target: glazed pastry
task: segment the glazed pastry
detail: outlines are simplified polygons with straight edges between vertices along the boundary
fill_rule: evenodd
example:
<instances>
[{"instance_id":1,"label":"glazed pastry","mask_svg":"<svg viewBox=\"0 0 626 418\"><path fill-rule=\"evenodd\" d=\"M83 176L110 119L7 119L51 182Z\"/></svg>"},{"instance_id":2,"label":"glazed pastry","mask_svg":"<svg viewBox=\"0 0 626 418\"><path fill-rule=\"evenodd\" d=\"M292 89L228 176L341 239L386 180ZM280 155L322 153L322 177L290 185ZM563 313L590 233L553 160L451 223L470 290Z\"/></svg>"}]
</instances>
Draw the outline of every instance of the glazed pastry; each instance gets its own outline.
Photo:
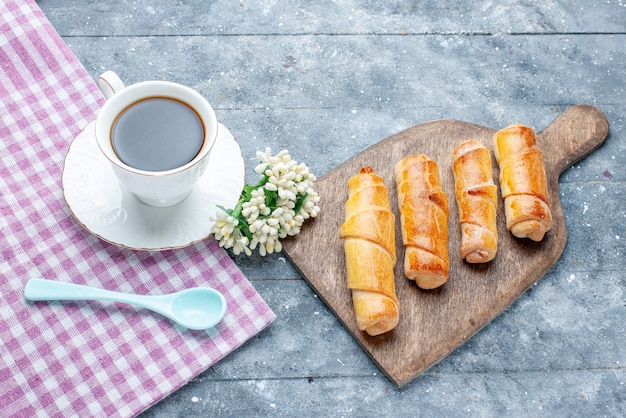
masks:
<instances>
[{"instance_id":1,"label":"glazed pastry","mask_svg":"<svg viewBox=\"0 0 626 418\"><path fill-rule=\"evenodd\" d=\"M493 260L496 254L498 237L496 223L497 201L497 188L493 180L491 158L489 151L483 144L477 141L470 140L463 142L453 150L453 170L455 181L455 190L459 211L459 219L462 234L461 238L460 257L469 263L483 263Z\"/></svg>"},{"instance_id":2,"label":"glazed pastry","mask_svg":"<svg viewBox=\"0 0 626 418\"><path fill-rule=\"evenodd\" d=\"M529 238L535 241L541 241L546 233L552 226L552 218L548 198L547 182L542 151L536 148L536 135L533 129L519 124L515 124L497 132L494 137L494 153L500 168L500 183L502 196L504 200L506 223L507 229L515 236L519 238Z\"/></svg>"},{"instance_id":3,"label":"glazed pastry","mask_svg":"<svg viewBox=\"0 0 626 418\"><path fill-rule=\"evenodd\" d=\"M382 178L373 173L372 167L367 166L360 169L360 172L348 181L348 199L345 205L345 221L341 227L340 236L344 241L348 287L351 291L358 330L364 331L373 336L387 332L396 327L399 321L399 304L395 290L394 266L396 261L395 244L395 219L390 207L388 192Z\"/></svg>"},{"instance_id":4,"label":"glazed pastry","mask_svg":"<svg viewBox=\"0 0 626 418\"><path fill-rule=\"evenodd\" d=\"M442 188L437 164L423 154L406 157L395 165L395 175L398 194L398 202L401 221L403 243L405 247L404 271L407 278L414 280L419 287L425 289L432 289L440 286L447 281L449 268L448 247L448 207L447 198Z\"/></svg>"}]
</instances>

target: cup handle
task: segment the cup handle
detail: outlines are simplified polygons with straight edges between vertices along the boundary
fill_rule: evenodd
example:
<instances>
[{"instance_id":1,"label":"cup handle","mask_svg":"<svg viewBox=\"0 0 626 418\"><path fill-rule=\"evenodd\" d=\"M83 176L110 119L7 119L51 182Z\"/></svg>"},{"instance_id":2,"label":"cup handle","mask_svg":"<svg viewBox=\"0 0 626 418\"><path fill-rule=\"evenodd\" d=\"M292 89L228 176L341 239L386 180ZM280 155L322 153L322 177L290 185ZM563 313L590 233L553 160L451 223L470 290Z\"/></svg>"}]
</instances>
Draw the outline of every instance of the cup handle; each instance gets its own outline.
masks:
<instances>
[{"instance_id":1,"label":"cup handle","mask_svg":"<svg viewBox=\"0 0 626 418\"><path fill-rule=\"evenodd\" d=\"M126 86L123 83L116 73L112 71L107 71L98 76L98 84L99 88L104 95L107 100Z\"/></svg>"}]
</instances>

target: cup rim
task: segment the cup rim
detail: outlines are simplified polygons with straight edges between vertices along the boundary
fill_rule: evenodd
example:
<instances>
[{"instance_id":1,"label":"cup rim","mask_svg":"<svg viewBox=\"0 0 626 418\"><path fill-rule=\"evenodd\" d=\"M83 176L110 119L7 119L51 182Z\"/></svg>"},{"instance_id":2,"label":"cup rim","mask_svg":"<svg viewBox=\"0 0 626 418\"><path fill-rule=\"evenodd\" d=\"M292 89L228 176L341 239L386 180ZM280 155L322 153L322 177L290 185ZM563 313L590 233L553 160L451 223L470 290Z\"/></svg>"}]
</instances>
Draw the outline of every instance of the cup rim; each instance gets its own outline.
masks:
<instances>
[{"instance_id":1,"label":"cup rim","mask_svg":"<svg viewBox=\"0 0 626 418\"><path fill-rule=\"evenodd\" d=\"M213 108L203 96L195 90L187 86L175 82L156 80L138 82L128 86L116 93L103 104L96 118L94 130L97 144L104 156L113 164L123 170L143 176L154 177L167 176L185 171L201 162L209 154L217 139L218 131L218 122ZM169 170L155 171L141 170L124 163L114 152L111 142L111 134L112 124L126 108L136 102L152 98L167 98L177 100L192 108L201 119L204 130L203 146L196 156L186 164ZM105 149L101 141L106 141L111 145ZM105 123L105 117L108 113L113 115L106 118L110 122Z\"/></svg>"}]
</instances>

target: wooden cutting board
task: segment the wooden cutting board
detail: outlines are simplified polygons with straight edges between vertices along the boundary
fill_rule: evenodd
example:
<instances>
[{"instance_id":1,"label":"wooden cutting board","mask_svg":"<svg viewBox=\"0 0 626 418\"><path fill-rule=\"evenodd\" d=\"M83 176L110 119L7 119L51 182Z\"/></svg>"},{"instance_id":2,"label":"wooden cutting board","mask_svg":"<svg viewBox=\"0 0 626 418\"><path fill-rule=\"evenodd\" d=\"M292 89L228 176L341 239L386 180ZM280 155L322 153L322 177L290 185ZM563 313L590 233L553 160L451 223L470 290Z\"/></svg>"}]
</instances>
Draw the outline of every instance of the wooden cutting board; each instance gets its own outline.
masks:
<instances>
[{"instance_id":1,"label":"wooden cutting board","mask_svg":"<svg viewBox=\"0 0 626 418\"><path fill-rule=\"evenodd\" d=\"M556 262L565 248L567 236L559 195L558 178L564 170L599 146L609 134L608 122L601 111L589 105L576 105L561 113L550 125L538 134L538 145L544 153L554 225L541 243L515 238L506 230L502 199L499 203L498 222L499 243L496 260L483 265L470 265L459 258L460 230L451 161L452 150L463 140L472 139L480 141L491 151L494 181L498 184L498 167L493 154L492 138L496 130L456 120L439 120L417 125L392 136L363 151L319 179L315 187L321 197L319 217L307 222L298 236L285 240L283 250L306 280L387 376L399 386L404 385L447 355L493 319L535 282ZM371 337L357 329L352 305L351 294L346 285L344 249L338 233L344 218L344 204L347 199L347 181L364 165L371 165L385 180L396 219L397 262L395 268L396 289L400 305L400 323L396 329L381 336ZM449 240L450 270L448 282L436 290L424 291L403 276L404 253L401 239L397 197L393 174L394 165L406 155L424 153L438 163L443 186L449 200ZM513 125L524 121L510 120Z\"/></svg>"}]
</instances>

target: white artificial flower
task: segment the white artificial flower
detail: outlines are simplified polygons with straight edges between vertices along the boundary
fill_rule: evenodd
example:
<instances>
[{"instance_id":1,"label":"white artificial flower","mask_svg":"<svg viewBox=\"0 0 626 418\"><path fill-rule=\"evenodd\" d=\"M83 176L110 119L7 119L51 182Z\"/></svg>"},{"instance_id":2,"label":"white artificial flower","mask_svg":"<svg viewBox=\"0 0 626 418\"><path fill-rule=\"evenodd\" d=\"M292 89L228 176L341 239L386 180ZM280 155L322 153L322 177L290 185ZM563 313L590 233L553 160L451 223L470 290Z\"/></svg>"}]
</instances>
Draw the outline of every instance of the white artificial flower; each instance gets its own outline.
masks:
<instances>
[{"instance_id":1,"label":"white artificial flower","mask_svg":"<svg viewBox=\"0 0 626 418\"><path fill-rule=\"evenodd\" d=\"M236 256L242 252L249 255L257 248L261 256L282 250L280 239L298 234L305 220L316 216L319 212L319 197L313 186L316 178L304 163L297 164L286 149L273 156L269 147L262 151L256 151L259 161L254 170L257 174L264 176L255 187L247 186L235 209L219 213L212 231L222 247L231 248ZM299 204L299 212L295 212L296 204Z\"/></svg>"},{"instance_id":2,"label":"white artificial flower","mask_svg":"<svg viewBox=\"0 0 626 418\"><path fill-rule=\"evenodd\" d=\"M235 218L225 212L218 212L216 220L212 230L216 239L219 241L219 245L225 248L230 248L233 246L234 240L232 236L237 227L239 223L238 219Z\"/></svg>"},{"instance_id":3,"label":"white artificial flower","mask_svg":"<svg viewBox=\"0 0 626 418\"><path fill-rule=\"evenodd\" d=\"M232 247L234 255L239 255L242 251L248 256L252 254L252 252L248 245L249 241L247 237L243 235L239 229L235 231L234 239Z\"/></svg>"}]
</instances>

